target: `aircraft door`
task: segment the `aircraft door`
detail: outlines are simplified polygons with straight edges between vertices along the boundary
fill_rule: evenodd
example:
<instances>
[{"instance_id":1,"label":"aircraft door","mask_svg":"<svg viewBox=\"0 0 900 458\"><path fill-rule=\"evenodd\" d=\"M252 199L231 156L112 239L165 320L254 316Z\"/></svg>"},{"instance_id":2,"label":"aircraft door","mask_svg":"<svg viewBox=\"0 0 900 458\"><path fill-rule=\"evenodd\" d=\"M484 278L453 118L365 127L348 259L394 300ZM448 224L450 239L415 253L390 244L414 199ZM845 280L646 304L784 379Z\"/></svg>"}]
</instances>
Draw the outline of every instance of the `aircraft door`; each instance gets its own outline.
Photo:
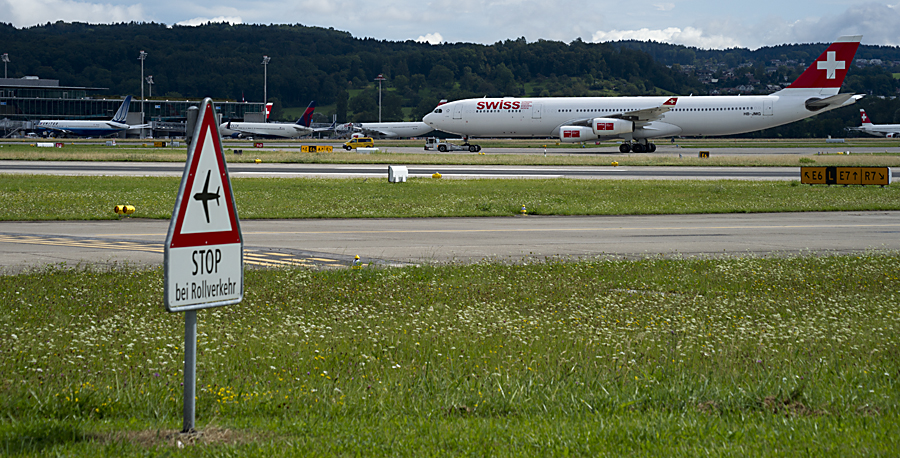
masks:
<instances>
[{"instance_id":1,"label":"aircraft door","mask_svg":"<svg viewBox=\"0 0 900 458\"><path fill-rule=\"evenodd\" d=\"M534 103L532 107L532 119L541 119L542 115L542 104L540 103Z\"/></svg>"},{"instance_id":2,"label":"aircraft door","mask_svg":"<svg viewBox=\"0 0 900 458\"><path fill-rule=\"evenodd\" d=\"M463 103L458 103L454 105L453 112L453 119L462 119Z\"/></svg>"},{"instance_id":3,"label":"aircraft door","mask_svg":"<svg viewBox=\"0 0 900 458\"><path fill-rule=\"evenodd\" d=\"M763 102L763 115L766 116L772 116L773 114L773 100L769 99L765 99Z\"/></svg>"}]
</instances>

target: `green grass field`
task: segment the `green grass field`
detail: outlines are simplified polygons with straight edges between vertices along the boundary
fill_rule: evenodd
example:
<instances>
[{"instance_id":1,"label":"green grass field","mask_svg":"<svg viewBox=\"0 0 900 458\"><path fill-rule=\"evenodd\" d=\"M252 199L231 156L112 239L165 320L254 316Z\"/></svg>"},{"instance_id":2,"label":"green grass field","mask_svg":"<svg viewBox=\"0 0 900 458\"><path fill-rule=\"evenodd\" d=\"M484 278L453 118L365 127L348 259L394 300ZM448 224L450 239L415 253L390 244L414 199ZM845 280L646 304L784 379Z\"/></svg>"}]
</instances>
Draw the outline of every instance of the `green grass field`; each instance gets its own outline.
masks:
<instances>
[{"instance_id":1,"label":"green grass field","mask_svg":"<svg viewBox=\"0 0 900 458\"><path fill-rule=\"evenodd\" d=\"M806 186L797 182L585 180L567 179L479 180L414 179L402 184L389 184L386 179L318 179L236 178L232 181L239 214L242 219L277 218L332 218L506 216L517 215L523 204L531 215L587 215L837 211L900 210L900 186L874 187ZM171 216L180 178L138 177L92 177L0 175L0 220L82 220L119 218L113 211L115 205L128 204L136 207L133 217L166 219Z\"/></svg>"},{"instance_id":2,"label":"green grass field","mask_svg":"<svg viewBox=\"0 0 900 458\"><path fill-rule=\"evenodd\" d=\"M429 456L463 455L530 456L794 456L894 455L900 447L897 431L900 368L897 253L869 253L852 256L814 256L791 258L592 260L530 263L515 266L492 264L326 271L296 269L246 272L246 297L240 305L199 312L197 426L207 434L196 439L180 438L183 317L162 311L162 271L56 269L0 278L0 454L7 456Z\"/></svg>"}]
</instances>

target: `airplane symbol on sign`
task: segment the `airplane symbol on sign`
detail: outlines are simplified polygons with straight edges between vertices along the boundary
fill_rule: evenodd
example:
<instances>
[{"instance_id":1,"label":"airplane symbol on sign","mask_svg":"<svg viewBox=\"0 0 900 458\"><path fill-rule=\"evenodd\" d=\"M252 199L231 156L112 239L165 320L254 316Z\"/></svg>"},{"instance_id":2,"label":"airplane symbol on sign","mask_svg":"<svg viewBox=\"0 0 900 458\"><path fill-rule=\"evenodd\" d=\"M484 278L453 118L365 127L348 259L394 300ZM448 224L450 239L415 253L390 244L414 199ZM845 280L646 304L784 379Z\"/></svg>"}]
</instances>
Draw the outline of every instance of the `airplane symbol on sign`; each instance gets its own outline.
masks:
<instances>
[{"instance_id":1,"label":"airplane symbol on sign","mask_svg":"<svg viewBox=\"0 0 900 458\"><path fill-rule=\"evenodd\" d=\"M212 170L208 171L203 191L198 193L194 194L193 198L203 203L205 213L207 222L208 224L210 221L208 207L208 201L214 199L216 200L217 206L221 204L219 203L220 193L219 195L220 186L217 190L215 194L208 192L211 171Z\"/></svg>"}]
</instances>

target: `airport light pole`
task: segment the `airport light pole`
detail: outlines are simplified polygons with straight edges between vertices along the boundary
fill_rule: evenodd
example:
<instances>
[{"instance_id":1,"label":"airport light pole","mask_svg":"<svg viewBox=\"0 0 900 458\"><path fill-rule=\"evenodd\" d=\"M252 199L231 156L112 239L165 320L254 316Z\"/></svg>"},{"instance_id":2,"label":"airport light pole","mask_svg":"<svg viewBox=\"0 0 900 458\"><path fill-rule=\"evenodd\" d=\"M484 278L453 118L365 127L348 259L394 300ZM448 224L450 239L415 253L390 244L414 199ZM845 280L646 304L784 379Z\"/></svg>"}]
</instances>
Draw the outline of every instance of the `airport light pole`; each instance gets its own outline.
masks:
<instances>
[{"instance_id":1,"label":"airport light pole","mask_svg":"<svg viewBox=\"0 0 900 458\"><path fill-rule=\"evenodd\" d=\"M9 58L8 53L3 53L2 56L2 61L4 64L4 78L8 78L7 73L7 65L10 61Z\"/></svg>"},{"instance_id":2,"label":"airport light pole","mask_svg":"<svg viewBox=\"0 0 900 458\"><path fill-rule=\"evenodd\" d=\"M382 82L386 80L387 79L383 77L383 74L379 74L375 79L375 81L378 81L379 85L379 116L378 118L380 124L382 120Z\"/></svg>"},{"instance_id":3,"label":"airport light pole","mask_svg":"<svg viewBox=\"0 0 900 458\"><path fill-rule=\"evenodd\" d=\"M270 57L264 55L263 58L262 64L264 67L264 97L263 104L267 103L267 66L271 59Z\"/></svg>"},{"instance_id":4,"label":"airport light pole","mask_svg":"<svg viewBox=\"0 0 900 458\"><path fill-rule=\"evenodd\" d=\"M141 50L139 54L139 59L141 62L141 120L141 124L144 124L144 65L144 61L148 55L145 51ZM141 138L143 138L143 128L141 128Z\"/></svg>"},{"instance_id":5,"label":"airport light pole","mask_svg":"<svg viewBox=\"0 0 900 458\"><path fill-rule=\"evenodd\" d=\"M154 84L153 77L154 76L150 75L146 77L145 81L147 82L149 91L149 98L152 98L152 85Z\"/></svg>"}]
</instances>

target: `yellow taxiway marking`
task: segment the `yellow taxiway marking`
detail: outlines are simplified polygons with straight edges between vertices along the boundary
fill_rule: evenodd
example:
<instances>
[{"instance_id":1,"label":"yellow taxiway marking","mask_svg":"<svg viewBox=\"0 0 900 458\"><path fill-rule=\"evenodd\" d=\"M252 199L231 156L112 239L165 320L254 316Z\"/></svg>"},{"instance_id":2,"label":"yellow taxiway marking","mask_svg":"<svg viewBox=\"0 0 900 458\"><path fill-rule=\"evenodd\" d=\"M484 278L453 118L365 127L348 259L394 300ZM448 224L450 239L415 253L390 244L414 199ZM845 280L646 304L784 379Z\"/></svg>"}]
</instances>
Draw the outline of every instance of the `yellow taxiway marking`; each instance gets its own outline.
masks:
<instances>
[{"instance_id":1,"label":"yellow taxiway marking","mask_svg":"<svg viewBox=\"0 0 900 458\"><path fill-rule=\"evenodd\" d=\"M164 254L163 244L146 244L138 242L94 240L84 239L74 239L55 237L27 236L29 235L13 236L0 234L0 242L16 243L38 245L77 247L95 249L108 249L150 252ZM313 267L314 265L311 261L330 262L335 263L339 261L322 258L300 258L288 253L255 251L244 249L245 264L270 267L293 266Z\"/></svg>"}]
</instances>

